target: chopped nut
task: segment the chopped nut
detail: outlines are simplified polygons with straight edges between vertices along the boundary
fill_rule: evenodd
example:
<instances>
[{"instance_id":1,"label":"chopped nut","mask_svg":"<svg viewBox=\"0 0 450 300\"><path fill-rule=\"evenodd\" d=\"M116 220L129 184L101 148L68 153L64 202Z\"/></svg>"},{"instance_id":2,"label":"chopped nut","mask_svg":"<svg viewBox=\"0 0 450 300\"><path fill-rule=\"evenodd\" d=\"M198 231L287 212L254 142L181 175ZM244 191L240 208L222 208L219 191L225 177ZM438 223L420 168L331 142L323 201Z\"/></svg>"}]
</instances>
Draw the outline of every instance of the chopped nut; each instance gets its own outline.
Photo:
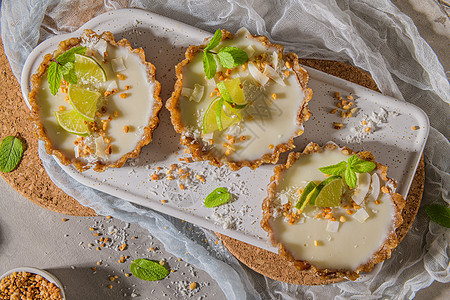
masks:
<instances>
[{"instance_id":1,"label":"chopped nut","mask_svg":"<svg viewBox=\"0 0 450 300\"><path fill-rule=\"evenodd\" d=\"M66 107L64 106L59 106L59 111L65 111L66 109Z\"/></svg>"},{"instance_id":2,"label":"chopped nut","mask_svg":"<svg viewBox=\"0 0 450 300\"><path fill-rule=\"evenodd\" d=\"M334 92L334 96L335 98L339 98L340 96L340 92Z\"/></svg>"},{"instance_id":3,"label":"chopped nut","mask_svg":"<svg viewBox=\"0 0 450 300\"><path fill-rule=\"evenodd\" d=\"M271 98L272 96L273 100L277 100L277 94L276 93L272 93Z\"/></svg>"},{"instance_id":4,"label":"chopped nut","mask_svg":"<svg viewBox=\"0 0 450 300\"><path fill-rule=\"evenodd\" d=\"M274 149L274 145L272 144L270 144L269 147L269 149Z\"/></svg>"},{"instance_id":5,"label":"chopped nut","mask_svg":"<svg viewBox=\"0 0 450 300\"><path fill-rule=\"evenodd\" d=\"M329 113L331 114L335 114L338 110L338 108L336 108L332 109Z\"/></svg>"},{"instance_id":6,"label":"chopped nut","mask_svg":"<svg viewBox=\"0 0 450 300\"><path fill-rule=\"evenodd\" d=\"M371 128L370 127L366 127L365 130L366 132L370 132L371 130Z\"/></svg>"},{"instance_id":7,"label":"chopped nut","mask_svg":"<svg viewBox=\"0 0 450 300\"><path fill-rule=\"evenodd\" d=\"M169 201L167 200L161 200L161 203L167 203Z\"/></svg>"},{"instance_id":8,"label":"chopped nut","mask_svg":"<svg viewBox=\"0 0 450 300\"><path fill-rule=\"evenodd\" d=\"M349 215L352 215L353 213L354 212L350 209L349 209L345 212Z\"/></svg>"},{"instance_id":9,"label":"chopped nut","mask_svg":"<svg viewBox=\"0 0 450 300\"><path fill-rule=\"evenodd\" d=\"M314 245L315 247L319 246L319 242L316 240L314 240Z\"/></svg>"},{"instance_id":10,"label":"chopped nut","mask_svg":"<svg viewBox=\"0 0 450 300\"><path fill-rule=\"evenodd\" d=\"M382 188L381 186L381 191L384 193L389 193L390 191L388 187L384 186Z\"/></svg>"},{"instance_id":11,"label":"chopped nut","mask_svg":"<svg viewBox=\"0 0 450 300\"><path fill-rule=\"evenodd\" d=\"M292 66L290 61L286 61L285 64L285 65L287 68L291 68Z\"/></svg>"},{"instance_id":12,"label":"chopped nut","mask_svg":"<svg viewBox=\"0 0 450 300\"><path fill-rule=\"evenodd\" d=\"M421 127L418 126L412 126L412 130L417 130Z\"/></svg>"},{"instance_id":13,"label":"chopped nut","mask_svg":"<svg viewBox=\"0 0 450 300\"><path fill-rule=\"evenodd\" d=\"M378 200L376 200L375 203L377 205L379 205L381 202Z\"/></svg>"},{"instance_id":14,"label":"chopped nut","mask_svg":"<svg viewBox=\"0 0 450 300\"><path fill-rule=\"evenodd\" d=\"M116 75L119 80L125 80L126 78L126 76L124 74L118 73Z\"/></svg>"},{"instance_id":15,"label":"chopped nut","mask_svg":"<svg viewBox=\"0 0 450 300\"><path fill-rule=\"evenodd\" d=\"M120 245L119 248L120 251L124 251L126 249L127 245L125 242L124 244Z\"/></svg>"},{"instance_id":16,"label":"chopped nut","mask_svg":"<svg viewBox=\"0 0 450 300\"><path fill-rule=\"evenodd\" d=\"M185 189L185 186L184 185L180 183L179 186L180 189L183 190Z\"/></svg>"},{"instance_id":17,"label":"chopped nut","mask_svg":"<svg viewBox=\"0 0 450 300\"><path fill-rule=\"evenodd\" d=\"M124 90L129 90L131 87L128 85L127 84L124 88L126 89Z\"/></svg>"},{"instance_id":18,"label":"chopped nut","mask_svg":"<svg viewBox=\"0 0 450 300\"><path fill-rule=\"evenodd\" d=\"M333 122L333 128L339 130L343 128L343 123L341 123Z\"/></svg>"},{"instance_id":19,"label":"chopped nut","mask_svg":"<svg viewBox=\"0 0 450 300\"><path fill-rule=\"evenodd\" d=\"M129 126L125 125L124 127L123 125L123 132L128 133L129 131Z\"/></svg>"},{"instance_id":20,"label":"chopped nut","mask_svg":"<svg viewBox=\"0 0 450 300\"><path fill-rule=\"evenodd\" d=\"M284 74L287 78L290 74L290 72L289 71L285 71Z\"/></svg>"},{"instance_id":21,"label":"chopped nut","mask_svg":"<svg viewBox=\"0 0 450 300\"><path fill-rule=\"evenodd\" d=\"M155 173L151 175L151 179L154 180L158 180L159 179L159 175L155 172Z\"/></svg>"},{"instance_id":22,"label":"chopped nut","mask_svg":"<svg viewBox=\"0 0 450 300\"><path fill-rule=\"evenodd\" d=\"M189 287L191 290L195 289L197 286L196 282L192 282Z\"/></svg>"},{"instance_id":23,"label":"chopped nut","mask_svg":"<svg viewBox=\"0 0 450 300\"><path fill-rule=\"evenodd\" d=\"M346 220L345 216L340 216L339 221L343 223L347 221Z\"/></svg>"},{"instance_id":24,"label":"chopped nut","mask_svg":"<svg viewBox=\"0 0 450 300\"><path fill-rule=\"evenodd\" d=\"M119 96L123 99L124 99L129 95L126 93L121 93Z\"/></svg>"},{"instance_id":25,"label":"chopped nut","mask_svg":"<svg viewBox=\"0 0 450 300\"><path fill-rule=\"evenodd\" d=\"M67 218L63 218L62 221L65 222L69 220Z\"/></svg>"}]
</instances>

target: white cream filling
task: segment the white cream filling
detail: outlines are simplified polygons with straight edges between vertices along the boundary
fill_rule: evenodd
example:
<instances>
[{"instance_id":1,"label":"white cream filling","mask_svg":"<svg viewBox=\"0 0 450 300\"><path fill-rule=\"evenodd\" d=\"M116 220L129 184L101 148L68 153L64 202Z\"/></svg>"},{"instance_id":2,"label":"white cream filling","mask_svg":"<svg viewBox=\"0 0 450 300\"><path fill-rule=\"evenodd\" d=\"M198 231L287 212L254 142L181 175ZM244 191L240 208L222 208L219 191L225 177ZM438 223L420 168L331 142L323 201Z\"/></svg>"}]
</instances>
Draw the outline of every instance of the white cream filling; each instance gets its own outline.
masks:
<instances>
[{"instance_id":1,"label":"white cream filling","mask_svg":"<svg viewBox=\"0 0 450 300\"><path fill-rule=\"evenodd\" d=\"M334 216L338 222L341 216L346 217L346 222L332 223L324 218L317 219L316 215L322 212L322 209L311 206L307 206L299 222L291 225L278 212L270 222L276 240L285 246L294 258L298 260L305 260L321 268L352 270L363 264L367 263L368 259L374 254L385 241L393 225L394 207L389 194L379 193L378 200L381 202L377 205L371 195L377 194L369 192L365 200L361 204L362 208L358 210L353 210L354 215L348 215L345 208L337 208L333 209ZM304 188L310 180L321 181L326 178L323 173L318 170L320 167L327 166L341 162L349 157L340 151L326 151L319 153L314 153L303 156L283 174L282 179L277 189L278 196L275 200L272 210L279 207L286 197L294 206L300 197L297 192L300 188Z\"/></svg>"}]
</instances>

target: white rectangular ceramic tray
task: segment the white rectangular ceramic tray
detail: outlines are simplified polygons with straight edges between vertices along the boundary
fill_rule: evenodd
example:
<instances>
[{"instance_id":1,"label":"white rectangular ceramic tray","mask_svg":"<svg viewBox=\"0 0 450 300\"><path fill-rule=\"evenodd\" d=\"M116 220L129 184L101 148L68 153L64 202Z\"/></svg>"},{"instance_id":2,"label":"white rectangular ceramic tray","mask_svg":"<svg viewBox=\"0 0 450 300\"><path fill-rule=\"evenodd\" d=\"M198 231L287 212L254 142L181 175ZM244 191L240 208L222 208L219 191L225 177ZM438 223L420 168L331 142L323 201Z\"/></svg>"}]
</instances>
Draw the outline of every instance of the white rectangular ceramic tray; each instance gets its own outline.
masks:
<instances>
[{"instance_id":1,"label":"white rectangular ceramic tray","mask_svg":"<svg viewBox=\"0 0 450 300\"><path fill-rule=\"evenodd\" d=\"M253 171L246 168L233 172L224 167L216 168L205 162L184 163L178 159L186 156L179 144L179 135L173 130L167 109L163 109L160 115L161 123L155 132L153 142L144 148L139 158L118 169L109 169L102 173L91 171L79 172L71 166L60 166L72 177L85 185L132 202L185 220L276 253L276 248L269 245L267 236L260 226L262 201L266 196L266 189L273 171L273 165L265 165ZM377 161L389 167L388 175L398 180L398 192L406 197L429 132L429 123L426 114L415 106L381 94L352 83L313 69L307 68L310 73L309 87L315 92L309 106L314 116L305 124L305 133L294 141L300 152L309 141L321 144L331 140L342 146L347 146L356 151L369 150L376 156ZM162 87L161 98L165 101L170 97L175 81L174 66L184 58L184 52L189 45L197 45L212 34L179 22L145 11L133 9L121 9L103 14L89 21L75 32L54 37L45 41L36 47L27 60L23 70L21 83L23 96L26 100L31 87L30 78L42 60L43 55L53 52L59 42L74 36L80 36L83 29L90 28L97 32L111 31L116 39L127 38L134 47L142 47L145 51L147 60L153 63L157 70L156 76ZM356 104L359 110L355 117L349 119L346 127L341 130L332 129L333 122L342 122L341 117L328 113L336 105L332 95L336 90L345 96L351 93L357 98ZM168 181L164 180L150 181L150 175L156 171L162 174L174 163L206 178L205 184L195 180L186 184L186 190L179 189L180 180ZM203 200L214 188L225 186L234 194L232 203L213 209L204 207ZM350 129L358 125L364 114L370 116L374 113L385 117L374 132L362 138L347 139L355 135ZM419 130L412 130L412 126L418 126Z\"/></svg>"}]
</instances>

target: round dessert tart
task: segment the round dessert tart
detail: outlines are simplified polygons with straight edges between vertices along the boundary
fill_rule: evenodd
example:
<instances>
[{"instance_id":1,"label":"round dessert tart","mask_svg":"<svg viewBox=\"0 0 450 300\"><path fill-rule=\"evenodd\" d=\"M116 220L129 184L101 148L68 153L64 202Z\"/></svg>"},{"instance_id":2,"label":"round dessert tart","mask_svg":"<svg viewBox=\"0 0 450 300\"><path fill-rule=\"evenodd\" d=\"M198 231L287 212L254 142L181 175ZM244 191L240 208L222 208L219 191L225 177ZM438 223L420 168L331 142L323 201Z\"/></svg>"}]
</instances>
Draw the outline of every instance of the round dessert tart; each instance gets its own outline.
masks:
<instances>
[{"instance_id":1,"label":"round dessert tart","mask_svg":"<svg viewBox=\"0 0 450 300\"><path fill-rule=\"evenodd\" d=\"M292 262L299 271L310 272L324 279L343 278L356 280L361 272L370 272L375 265L390 257L392 250L399 244L395 229L402 224L401 211L406 203L400 194L395 193L396 182L386 177L387 167L374 162L374 156L369 152L355 153L347 148L339 148L335 143L329 143L322 147L311 142L302 153L294 152L290 153L286 164L276 166L268 188L268 196L264 201L262 227L268 232L274 246L278 247L281 256Z\"/></svg>"},{"instance_id":2,"label":"round dessert tart","mask_svg":"<svg viewBox=\"0 0 450 300\"><path fill-rule=\"evenodd\" d=\"M299 65L297 55L293 53L284 54L282 45L271 44L265 36L253 36L243 27L235 35L223 30L218 30L213 37L200 46L190 46L185 54L186 58L176 66L177 79L174 91L166 106L171 113L171 119L176 131L181 134L181 143L189 148L194 159L199 160L209 160L214 166L220 166L225 163L234 171L246 166L255 169L263 163L277 163L280 154L294 148L293 137L303 134L303 124L310 116L308 102L312 96L312 91L307 87L308 77L307 71Z\"/></svg>"},{"instance_id":3,"label":"round dessert tart","mask_svg":"<svg viewBox=\"0 0 450 300\"><path fill-rule=\"evenodd\" d=\"M98 35L91 30L85 30L81 38L72 38L61 42L54 53L45 56L37 71L32 77L33 88L28 97L32 108L32 117L36 125L39 139L45 141L46 152L55 156L65 165L73 164L78 170L82 171L92 167L95 171L103 171L109 167L121 167L128 158L138 157L142 147L151 141L153 131L159 123L158 114L163 104L159 96L160 84L155 79L155 67L145 60L143 48L133 49L128 41L124 39L117 42L109 31Z\"/></svg>"}]
</instances>

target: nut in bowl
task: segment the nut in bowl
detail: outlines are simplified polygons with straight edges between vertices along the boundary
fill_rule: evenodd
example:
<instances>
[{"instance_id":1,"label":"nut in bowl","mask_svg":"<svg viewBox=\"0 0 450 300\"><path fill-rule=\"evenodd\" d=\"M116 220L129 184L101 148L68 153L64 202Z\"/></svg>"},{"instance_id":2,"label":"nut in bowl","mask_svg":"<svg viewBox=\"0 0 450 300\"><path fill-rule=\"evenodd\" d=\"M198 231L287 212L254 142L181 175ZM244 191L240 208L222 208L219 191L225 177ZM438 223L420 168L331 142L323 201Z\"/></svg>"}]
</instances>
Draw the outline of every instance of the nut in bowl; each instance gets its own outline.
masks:
<instances>
[{"instance_id":1,"label":"nut in bowl","mask_svg":"<svg viewBox=\"0 0 450 300\"><path fill-rule=\"evenodd\" d=\"M0 293L1 299L38 299L65 300L66 298L63 286L59 280L52 274L44 270L32 267L20 267L11 270L3 274L0 278L0 287L1 285Z\"/></svg>"},{"instance_id":2,"label":"nut in bowl","mask_svg":"<svg viewBox=\"0 0 450 300\"><path fill-rule=\"evenodd\" d=\"M32 78L33 88L28 97L32 110L32 116L39 138L44 141L47 153L54 155L65 165L73 164L78 170L82 171L92 167L95 171L103 171L109 167L121 167L127 159L137 157L143 147L152 141L152 133L159 123L158 114L163 104L159 96L160 84L155 78L155 67L150 63L145 61L145 54L141 48L132 49L130 43L124 39L117 42L109 31L98 35L91 30L85 30L81 38L72 38L61 42L57 50L52 54L47 54Z\"/></svg>"}]
</instances>

